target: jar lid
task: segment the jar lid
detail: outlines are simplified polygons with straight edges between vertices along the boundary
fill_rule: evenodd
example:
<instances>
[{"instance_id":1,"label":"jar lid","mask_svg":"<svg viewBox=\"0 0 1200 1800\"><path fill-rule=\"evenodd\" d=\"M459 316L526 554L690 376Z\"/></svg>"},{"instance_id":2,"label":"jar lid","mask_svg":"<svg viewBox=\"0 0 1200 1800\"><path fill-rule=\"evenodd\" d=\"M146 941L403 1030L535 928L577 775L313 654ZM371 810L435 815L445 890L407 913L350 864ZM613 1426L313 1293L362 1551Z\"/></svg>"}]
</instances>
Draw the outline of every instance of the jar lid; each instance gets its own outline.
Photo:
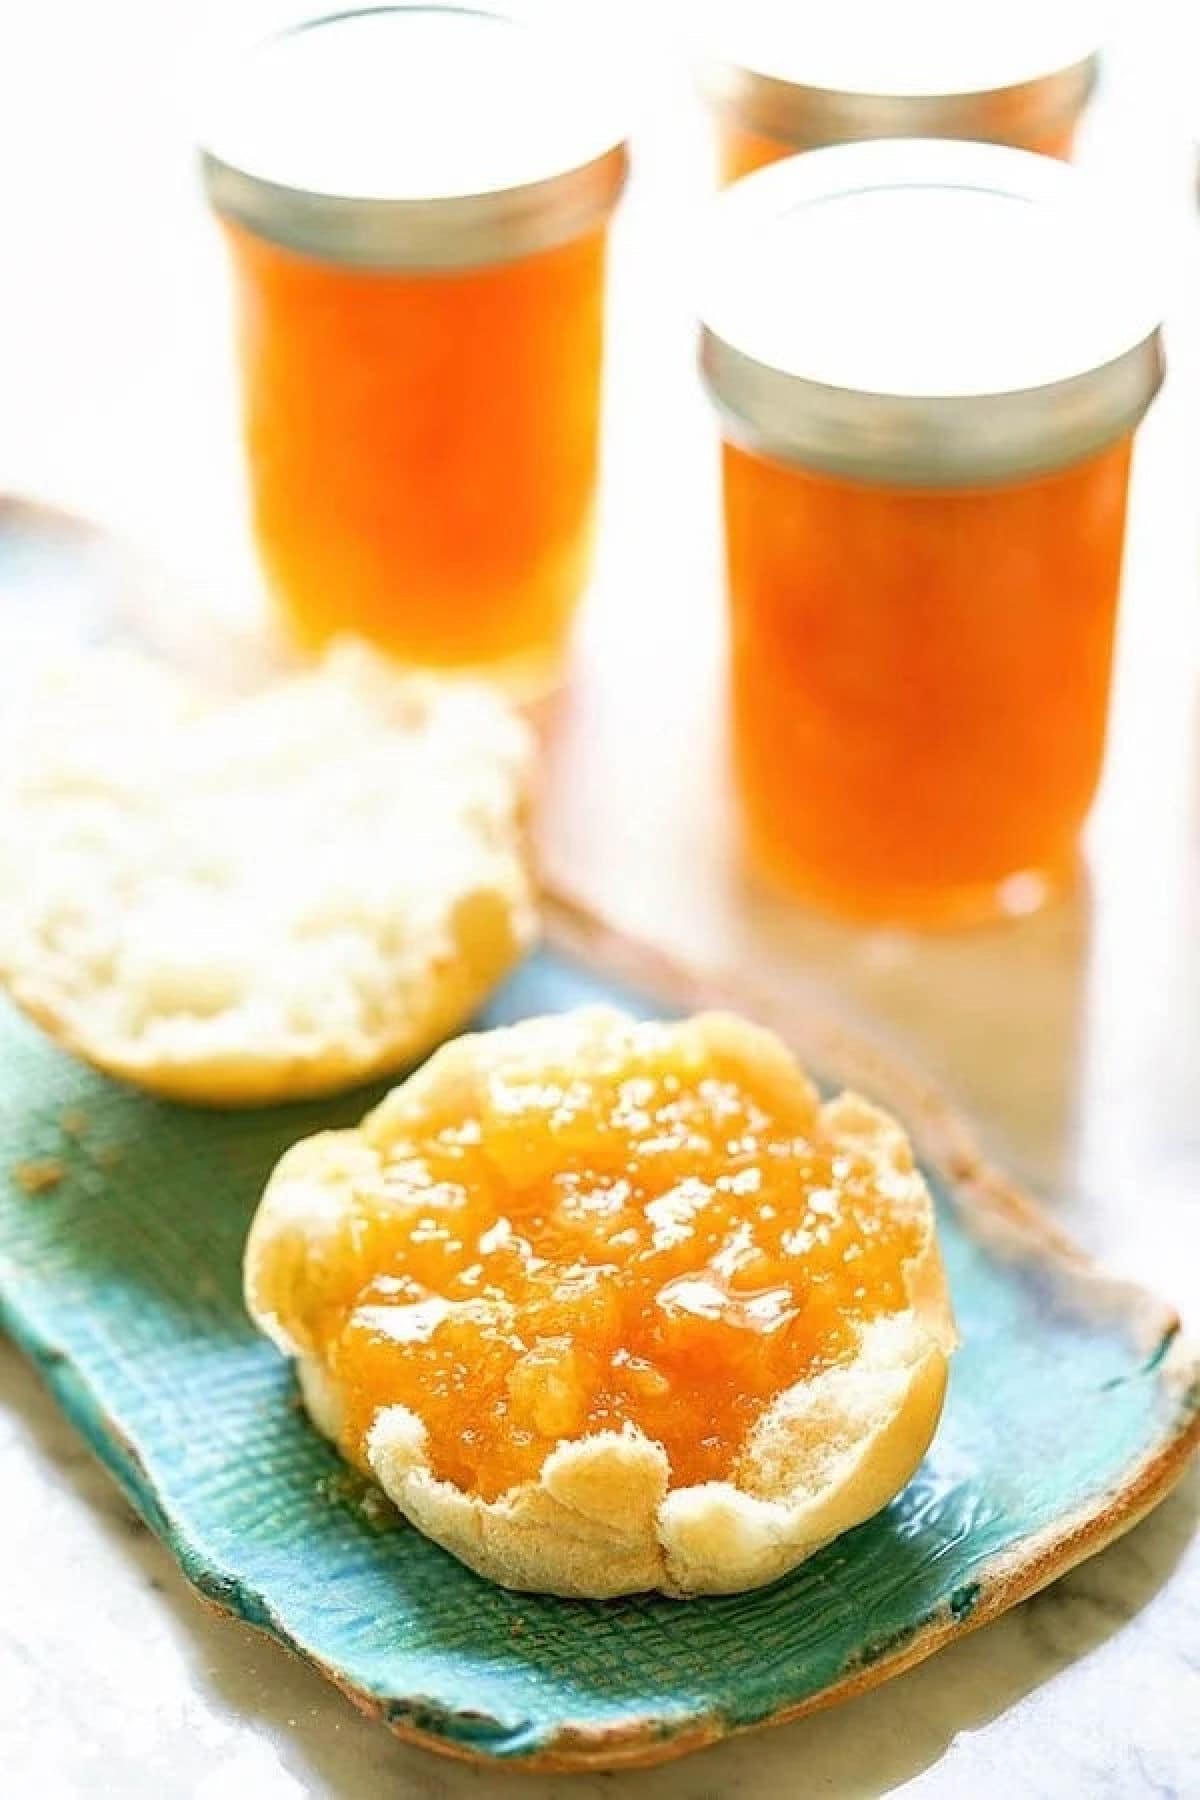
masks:
<instances>
[{"instance_id":1,"label":"jar lid","mask_svg":"<svg viewBox=\"0 0 1200 1800\"><path fill-rule=\"evenodd\" d=\"M628 169L616 88L595 45L585 48L520 1L460 5L401 2L309 19L258 42L233 62L215 92L202 145L203 170L211 202L219 213L290 250L341 263L384 268L455 268L529 254L580 234L601 221L617 202Z\"/></svg>"},{"instance_id":2,"label":"jar lid","mask_svg":"<svg viewBox=\"0 0 1200 1800\"><path fill-rule=\"evenodd\" d=\"M950 486L1014 477L1069 464L1116 440L1141 419L1163 375L1156 282L1134 224L1079 172L1053 159L995 146L938 140L895 140L825 148L773 164L729 188L715 200L702 287L702 367L731 434L768 453L835 473L904 484Z\"/></svg>"},{"instance_id":3,"label":"jar lid","mask_svg":"<svg viewBox=\"0 0 1200 1800\"><path fill-rule=\"evenodd\" d=\"M701 82L712 100L735 107L752 129L797 147L887 136L951 136L1009 141L1030 139L1069 122L1083 106L1094 84L1106 20L1104 0L998 0L983 6L964 0L839 0L837 7L798 7L789 0L718 0L706 8L701 36Z\"/></svg>"}]
</instances>

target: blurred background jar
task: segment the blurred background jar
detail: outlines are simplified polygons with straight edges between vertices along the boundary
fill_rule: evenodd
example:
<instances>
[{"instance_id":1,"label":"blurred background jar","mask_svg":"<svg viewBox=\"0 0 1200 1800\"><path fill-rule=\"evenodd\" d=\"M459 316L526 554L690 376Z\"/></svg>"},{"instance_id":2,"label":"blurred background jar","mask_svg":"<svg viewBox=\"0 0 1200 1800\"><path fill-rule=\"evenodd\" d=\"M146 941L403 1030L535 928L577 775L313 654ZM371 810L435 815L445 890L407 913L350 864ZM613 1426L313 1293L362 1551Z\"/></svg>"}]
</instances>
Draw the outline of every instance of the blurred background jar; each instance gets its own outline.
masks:
<instances>
[{"instance_id":1,"label":"blurred background jar","mask_svg":"<svg viewBox=\"0 0 1200 1800\"><path fill-rule=\"evenodd\" d=\"M701 359L722 422L734 753L745 836L753 863L796 895L850 917L938 926L1031 910L1070 881L1103 759L1132 433L1162 380L1157 300L1131 225L1080 175L1063 163L993 146L900 140L827 149L774 165L733 186L714 204Z\"/></svg>"},{"instance_id":2,"label":"blurred background jar","mask_svg":"<svg viewBox=\"0 0 1200 1800\"><path fill-rule=\"evenodd\" d=\"M699 38L701 82L713 109L721 177L726 182L800 150L853 141L894 137L944 137L994 142L1061 157L1069 157L1078 121L1094 85L1104 24L1102 0L841 0L834 6L796 5L793 0L709 0Z\"/></svg>"},{"instance_id":3,"label":"blurred background jar","mask_svg":"<svg viewBox=\"0 0 1200 1800\"><path fill-rule=\"evenodd\" d=\"M252 508L259 558L292 635L307 647L352 630L413 662L491 675L527 696L554 684L573 611L590 569L597 468L607 227L627 174L627 155L602 59L531 9L402 4L315 18L264 40L232 61L214 101L202 154L209 199L224 225L233 267Z\"/></svg>"}]
</instances>

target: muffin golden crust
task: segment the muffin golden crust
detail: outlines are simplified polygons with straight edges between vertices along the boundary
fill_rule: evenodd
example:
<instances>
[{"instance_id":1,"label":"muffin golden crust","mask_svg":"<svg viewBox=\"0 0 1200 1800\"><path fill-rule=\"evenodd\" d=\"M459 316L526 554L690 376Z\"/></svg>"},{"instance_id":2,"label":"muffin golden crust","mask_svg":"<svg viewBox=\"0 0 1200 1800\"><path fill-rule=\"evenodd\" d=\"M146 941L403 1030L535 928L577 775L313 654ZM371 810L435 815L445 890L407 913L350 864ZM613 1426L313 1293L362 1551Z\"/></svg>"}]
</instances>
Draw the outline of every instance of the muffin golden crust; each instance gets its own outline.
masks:
<instances>
[{"instance_id":1,"label":"muffin golden crust","mask_svg":"<svg viewBox=\"0 0 1200 1800\"><path fill-rule=\"evenodd\" d=\"M679 1596L740 1590L771 1581L888 1502L920 1462L940 1415L954 1333L926 1188L897 1123L850 1093L824 1102L773 1035L723 1013L670 1024L639 1023L599 1007L463 1038L445 1046L352 1131L322 1134L293 1146L272 1175L246 1245L246 1298L253 1319L296 1362L306 1405L317 1426L375 1478L411 1522L485 1576L514 1588L600 1597L655 1587Z\"/></svg>"},{"instance_id":2,"label":"muffin golden crust","mask_svg":"<svg viewBox=\"0 0 1200 1800\"><path fill-rule=\"evenodd\" d=\"M344 643L316 666L248 696L212 701L160 665L108 650L79 655L46 671L18 717L7 720L0 774L0 977L15 1001L50 1033L94 1065L164 1096L207 1104L250 1105L330 1092L400 1068L459 1025L530 943L535 922L522 825L531 754L524 725L488 691L402 672L374 652Z\"/></svg>"}]
</instances>

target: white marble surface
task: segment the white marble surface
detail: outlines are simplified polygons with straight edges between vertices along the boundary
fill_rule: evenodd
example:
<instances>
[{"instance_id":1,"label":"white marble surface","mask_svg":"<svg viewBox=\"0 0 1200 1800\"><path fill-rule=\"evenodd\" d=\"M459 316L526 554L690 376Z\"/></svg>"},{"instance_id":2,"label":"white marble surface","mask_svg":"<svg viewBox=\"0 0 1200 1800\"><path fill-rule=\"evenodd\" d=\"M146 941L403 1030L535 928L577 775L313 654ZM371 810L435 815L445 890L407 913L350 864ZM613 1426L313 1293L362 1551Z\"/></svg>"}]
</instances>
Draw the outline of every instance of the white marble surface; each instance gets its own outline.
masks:
<instances>
[{"instance_id":1,"label":"white marble surface","mask_svg":"<svg viewBox=\"0 0 1200 1800\"><path fill-rule=\"evenodd\" d=\"M542 837L549 865L627 925L690 955L796 990L821 981L907 1044L972 1108L990 1143L1030 1176L1081 1242L1169 1296L1200 1329L1200 817L1197 697L1200 666L1200 356L1200 225L1192 208L1189 143L1198 35L1175 0L1144 0L1130 16L1082 154L1171 228L1172 382L1144 433L1136 486L1112 756L1091 839L1091 884L1074 902L1018 926L941 940L852 933L805 918L746 889L730 848L716 703L720 654L709 427L691 376L684 228L696 201L695 120L665 86L644 136L646 156L620 233L606 532L597 589L583 623L575 686L555 732ZM173 582L229 614L240 604L230 569L236 484L219 262L189 181L176 95L189 62L187 8L156 0L42 0L38 8L0 8L0 161L15 177L6 196L6 273L0 296L0 487L53 495L122 526L166 562ZM515 1791L512 1781L402 1748L271 1643L204 1610L10 1348L0 1352L0 1794L207 1800L300 1796L466 1796ZM517 1780L520 1792L669 1800L911 1792L931 1797L1200 1795L1200 1481L1195 1474L1131 1536L1009 1616L851 1706L642 1775ZM653 60L674 0L641 20Z\"/></svg>"}]
</instances>

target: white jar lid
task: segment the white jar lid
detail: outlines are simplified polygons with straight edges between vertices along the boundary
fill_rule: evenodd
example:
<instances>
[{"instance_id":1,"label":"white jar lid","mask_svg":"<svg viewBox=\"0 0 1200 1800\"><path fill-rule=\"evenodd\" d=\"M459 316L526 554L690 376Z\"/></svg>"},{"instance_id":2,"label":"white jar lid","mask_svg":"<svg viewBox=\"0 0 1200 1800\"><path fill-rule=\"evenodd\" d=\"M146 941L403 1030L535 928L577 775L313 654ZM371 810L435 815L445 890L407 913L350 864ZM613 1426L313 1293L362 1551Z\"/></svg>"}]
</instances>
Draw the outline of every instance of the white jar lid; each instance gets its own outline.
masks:
<instances>
[{"instance_id":1,"label":"white jar lid","mask_svg":"<svg viewBox=\"0 0 1200 1800\"><path fill-rule=\"evenodd\" d=\"M451 268L529 253L578 234L601 220L616 202L627 171L619 91L595 45L579 45L522 0L457 5L403 1L318 17L264 39L235 61L213 96L201 151L209 195L216 210L270 240L324 259L370 266Z\"/></svg>"},{"instance_id":2,"label":"white jar lid","mask_svg":"<svg viewBox=\"0 0 1200 1800\"><path fill-rule=\"evenodd\" d=\"M702 82L712 98L736 106L751 127L797 145L835 142L882 135L1026 136L1067 123L1084 103L1095 79L1098 51L1107 30L1106 0L840 0L833 6L797 5L794 0L714 0L704 8L698 36Z\"/></svg>"},{"instance_id":3,"label":"white jar lid","mask_svg":"<svg viewBox=\"0 0 1200 1800\"><path fill-rule=\"evenodd\" d=\"M1159 297L1148 257L1133 223L1080 173L1052 159L989 145L923 139L836 146L776 163L728 189L714 204L702 286L703 364L711 391L731 430L771 454L868 479L948 486L1009 477L1072 463L1122 435L1140 419L1162 380Z\"/></svg>"}]
</instances>

